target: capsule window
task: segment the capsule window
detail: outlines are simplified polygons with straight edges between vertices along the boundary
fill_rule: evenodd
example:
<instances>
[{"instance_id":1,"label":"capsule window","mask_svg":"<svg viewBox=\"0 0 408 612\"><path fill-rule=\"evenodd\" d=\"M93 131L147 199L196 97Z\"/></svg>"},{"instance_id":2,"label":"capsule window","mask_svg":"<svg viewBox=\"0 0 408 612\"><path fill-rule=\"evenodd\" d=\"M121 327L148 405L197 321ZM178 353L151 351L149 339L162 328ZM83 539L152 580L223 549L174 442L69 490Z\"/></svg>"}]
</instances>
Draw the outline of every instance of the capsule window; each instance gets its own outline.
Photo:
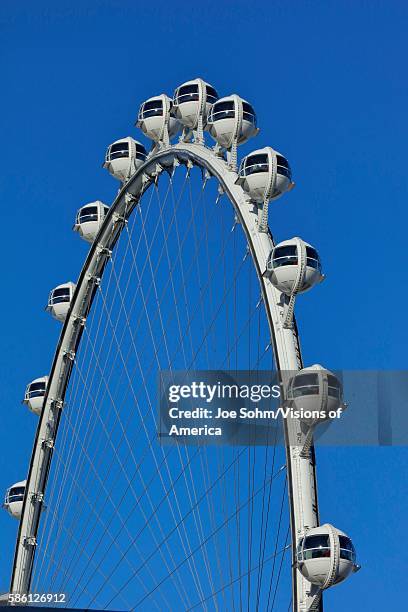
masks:
<instances>
[{"instance_id":1,"label":"capsule window","mask_svg":"<svg viewBox=\"0 0 408 612\"><path fill-rule=\"evenodd\" d=\"M198 84L187 85L183 86L178 89L177 94L175 98L175 104L181 104L185 102L195 101L199 101L199 91Z\"/></svg>"},{"instance_id":2,"label":"capsule window","mask_svg":"<svg viewBox=\"0 0 408 612\"><path fill-rule=\"evenodd\" d=\"M316 269L320 272L321 272L321 265L319 256L317 252L314 248L307 246L306 249L307 262L307 266L312 267Z\"/></svg>"},{"instance_id":3,"label":"capsule window","mask_svg":"<svg viewBox=\"0 0 408 612\"><path fill-rule=\"evenodd\" d=\"M250 122L255 126L256 126L256 115L254 110L252 106L246 102L243 102L242 109L243 107L243 119Z\"/></svg>"},{"instance_id":4,"label":"capsule window","mask_svg":"<svg viewBox=\"0 0 408 612\"><path fill-rule=\"evenodd\" d=\"M348 537L340 535L339 537L340 547L347 550L354 552L354 547L351 541Z\"/></svg>"},{"instance_id":5,"label":"capsule window","mask_svg":"<svg viewBox=\"0 0 408 612\"><path fill-rule=\"evenodd\" d=\"M304 550L303 557L304 561L305 560L316 558L329 557L331 556L331 549L329 548L315 548L317 549L312 549Z\"/></svg>"},{"instance_id":6,"label":"capsule window","mask_svg":"<svg viewBox=\"0 0 408 612\"><path fill-rule=\"evenodd\" d=\"M292 180L292 176L290 168L278 165L277 168L277 173L288 178L290 182Z\"/></svg>"},{"instance_id":7,"label":"capsule window","mask_svg":"<svg viewBox=\"0 0 408 612\"><path fill-rule=\"evenodd\" d=\"M291 182L292 178L292 175L290 166L287 160L283 156L279 155L277 155L277 173L281 175L286 176Z\"/></svg>"},{"instance_id":8,"label":"capsule window","mask_svg":"<svg viewBox=\"0 0 408 612\"><path fill-rule=\"evenodd\" d=\"M136 144L136 159L138 159L142 161L145 161L147 153L146 154L146 150L143 145L139 144Z\"/></svg>"},{"instance_id":9,"label":"capsule window","mask_svg":"<svg viewBox=\"0 0 408 612\"><path fill-rule=\"evenodd\" d=\"M319 258L317 251L312 247L307 246L306 249L306 254L308 258L310 258L318 260Z\"/></svg>"},{"instance_id":10,"label":"capsule window","mask_svg":"<svg viewBox=\"0 0 408 612\"><path fill-rule=\"evenodd\" d=\"M46 386L45 382L36 382L38 383L33 383L29 385L28 392L29 398L38 397L43 396L45 393Z\"/></svg>"},{"instance_id":11,"label":"capsule window","mask_svg":"<svg viewBox=\"0 0 408 612\"><path fill-rule=\"evenodd\" d=\"M317 373L309 373L305 374L300 374L295 377L294 380L293 386L296 387L302 387L310 385L318 385L319 383L319 377Z\"/></svg>"},{"instance_id":12,"label":"capsule window","mask_svg":"<svg viewBox=\"0 0 408 612\"><path fill-rule=\"evenodd\" d=\"M350 551L346 550L340 549L340 558L349 560L350 561L354 563L356 558L355 554Z\"/></svg>"},{"instance_id":13,"label":"capsule window","mask_svg":"<svg viewBox=\"0 0 408 612\"><path fill-rule=\"evenodd\" d=\"M211 86L207 85L206 88L206 92L207 102L211 104L213 104L217 101L219 97L217 91Z\"/></svg>"},{"instance_id":14,"label":"capsule window","mask_svg":"<svg viewBox=\"0 0 408 612\"><path fill-rule=\"evenodd\" d=\"M90 206L84 208L80 210L79 215L79 223L81 223L93 221L97 221L98 219L98 207L96 206Z\"/></svg>"},{"instance_id":15,"label":"capsule window","mask_svg":"<svg viewBox=\"0 0 408 612\"><path fill-rule=\"evenodd\" d=\"M330 547L329 535L323 534L321 535L315 535L307 536L305 539L303 548L306 550L315 548Z\"/></svg>"},{"instance_id":16,"label":"capsule window","mask_svg":"<svg viewBox=\"0 0 408 612\"><path fill-rule=\"evenodd\" d=\"M107 157L107 161L112 161L112 160L129 156L129 141L124 141L122 142L113 144L108 148Z\"/></svg>"},{"instance_id":17,"label":"capsule window","mask_svg":"<svg viewBox=\"0 0 408 612\"><path fill-rule=\"evenodd\" d=\"M308 267L311 267L317 269L320 273L321 269L321 266L319 261L314 259L307 258L307 262L306 262Z\"/></svg>"},{"instance_id":18,"label":"capsule window","mask_svg":"<svg viewBox=\"0 0 408 612\"><path fill-rule=\"evenodd\" d=\"M273 268L290 265L297 265L298 261L297 245L289 245L275 248L273 254L273 258L272 262Z\"/></svg>"},{"instance_id":19,"label":"capsule window","mask_svg":"<svg viewBox=\"0 0 408 612\"><path fill-rule=\"evenodd\" d=\"M234 101L226 101L224 102L218 102L213 105L211 113L211 121L215 122L227 118L235 118L235 108Z\"/></svg>"},{"instance_id":20,"label":"capsule window","mask_svg":"<svg viewBox=\"0 0 408 612\"><path fill-rule=\"evenodd\" d=\"M341 398L341 391L336 387L330 387L329 385L328 390L328 395L331 397L333 397L340 400Z\"/></svg>"},{"instance_id":21,"label":"capsule window","mask_svg":"<svg viewBox=\"0 0 408 612\"><path fill-rule=\"evenodd\" d=\"M162 99L156 99L151 101L146 102L142 105L140 113L140 118L145 119L152 116L163 116L163 103Z\"/></svg>"},{"instance_id":22,"label":"capsule window","mask_svg":"<svg viewBox=\"0 0 408 612\"><path fill-rule=\"evenodd\" d=\"M127 141L123 141L123 142L112 144L110 148L111 153L114 152L123 151L121 150L128 151L129 147L129 142Z\"/></svg>"},{"instance_id":23,"label":"capsule window","mask_svg":"<svg viewBox=\"0 0 408 612\"><path fill-rule=\"evenodd\" d=\"M267 154L258 154L256 155L248 156L245 160L245 165L240 172L242 176L247 176L251 174L262 172L269 172L269 162Z\"/></svg>"},{"instance_id":24,"label":"capsule window","mask_svg":"<svg viewBox=\"0 0 408 612\"><path fill-rule=\"evenodd\" d=\"M69 302L70 300L70 291L69 287L65 288L62 288L56 289L51 292L50 299L50 303L53 304L65 302Z\"/></svg>"},{"instance_id":25,"label":"capsule window","mask_svg":"<svg viewBox=\"0 0 408 612\"><path fill-rule=\"evenodd\" d=\"M338 380L335 376L331 375L328 375L328 395L332 397L334 397L338 399L341 399L342 393L342 389L340 384Z\"/></svg>"},{"instance_id":26,"label":"capsule window","mask_svg":"<svg viewBox=\"0 0 408 612\"><path fill-rule=\"evenodd\" d=\"M319 378L317 374L298 374L292 381L289 391L289 398L293 399L298 397L302 397L308 395L319 395Z\"/></svg>"},{"instance_id":27,"label":"capsule window","mask_svg":"<svg viewBox=\"0 0 408 612\"><path fill-rule=\"evenodd\" d=\"M340 551L340 557L348 560L355 563L356 555L354 547L351 541L348 537L339 535Z\"/></svg>"},{"instance_id":28,"label":"capsule window","mask_svg":"<svg viewBox=\"0 0 408 612\"><path fill-rule=\"evenodd\" d=\"M300 542L297 548L297 557L298 561L302 561L315 558L330 557L331 553L330 540L328 535L316 535L314 536L306 536L302 542Z\"/></svg>"},{"instance_id":29,"label":"capsule window","mask_svg":"<svg viewBox=\"0 0 408 612\"><path fill-rule=\"evenodd\" d=\"M283 156L279 155L277 155L277 164L280 166L287 167L285 168L290 168L288 161Z\"/></svg>"},{"instance_id":30,"label":"capsule window","mask_svg":"<svg viewBox=\"0 0 408 612\"><path fill-rule=\"evenodd\" d=\"M6 502L11 503L11 502L22 501L24 497L25 489L25 487L14 487L10 489L9 490L6 496Z\"/></svg>"},{"instance_id":31,"label":"capsule window","mask_svg":"<svg viewBox=\"0 0 408 612\"><path fill-rule=\"evenodd\" d=\"M303 546L303 560L314 559L312 558L331 557L331 549L330 544L329 535L317 535L313 536L309 536L305 538Z\"/></svg>"}]
</instances>

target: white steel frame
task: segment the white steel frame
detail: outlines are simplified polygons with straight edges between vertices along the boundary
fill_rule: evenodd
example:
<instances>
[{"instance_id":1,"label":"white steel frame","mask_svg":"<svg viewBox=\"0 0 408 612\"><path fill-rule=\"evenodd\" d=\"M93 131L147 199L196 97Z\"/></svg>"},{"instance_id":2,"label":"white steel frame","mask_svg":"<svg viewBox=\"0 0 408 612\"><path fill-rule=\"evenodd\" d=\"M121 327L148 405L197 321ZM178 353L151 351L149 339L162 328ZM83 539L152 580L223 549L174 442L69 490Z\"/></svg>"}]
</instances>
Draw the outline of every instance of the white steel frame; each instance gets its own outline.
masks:
<instances>
[{"instance_id":1,"label":"white steel frame","mask_svg":"<svg viewBox=\"0 0 408 612\"><path fill-rule=\"evenodd\" d=\"M158 145L145 162L122 187L109 211L85 261L56 350L50 375L42 413L35 438L30 464L25 497L17 540L10 587L10 593L28 594L30 588L39 524L53 452L67 388L75 356L96 289L113 248L129 216L145 191L156 181L160 173L166 169L171 171L179 164L199 166L208 177L215 177L235 209L236 218L242 225L259 279L269 324L276 365L283 378L285 372L302 369L302 361L296 324L289 328L285 326L285 312L280 293L263 275L269 254L274 244L271 232L259 231L257 208L253 206L250 198L236 182L237 174L225 160L203 144L181 142L173 145ZM308 529L318 526L318 509L314 449L313 444L305 455L300 445L290 445L289 440L301 439L300 421L286 420L285 432L292 547L292 571L293 611L322 610L321 592L301 575L296 566L296 544Z\"/></svg>"}]
</instances>

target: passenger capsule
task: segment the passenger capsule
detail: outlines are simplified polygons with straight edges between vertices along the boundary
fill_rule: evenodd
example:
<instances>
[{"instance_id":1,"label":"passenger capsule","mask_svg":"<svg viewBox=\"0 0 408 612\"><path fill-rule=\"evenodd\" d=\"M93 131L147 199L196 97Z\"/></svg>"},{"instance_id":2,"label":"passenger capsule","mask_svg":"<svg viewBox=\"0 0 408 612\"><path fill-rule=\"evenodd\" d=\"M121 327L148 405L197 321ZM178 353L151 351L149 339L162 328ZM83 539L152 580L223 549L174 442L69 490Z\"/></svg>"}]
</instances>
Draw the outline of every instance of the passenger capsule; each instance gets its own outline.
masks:
<instances>
[{"instance_id":1,"label":"passenger capsule","mask_svg":"<svg viewBox=\"0 0 408 612\"><path fill-rule=\"evenodd\" d=\"M21 518L26 485L26 480L15 483L8 489L7 489L3 506L8 512L11 516L17 519Z\"/></svg>"},{"instance_id":2,"label":"passenger capsule","mask_svg":"<svg viewBox=\"0 0 408 612\"><path fill-rule=\"evenodd\" d=\"M139 142L130 137L126 137L112 143L107 150L103 167L108 170L110 174L122 182L126 182L144 162L147 155L145 147Z\"/></svg>"},{"instance_id":3,"label":"passenger capsule","mask_svg":"<svg viewBox=\"0 0 408 612\"><path fill-rule=\"evenodd\" d=\"M242 159L239 170L237 183L241 184L244 189L250 196L253 201L258 202L262 202L279 198L284 193L293 188L291 169L287 160L281 154L270 147L265 148L254 151Z\"/></svg>"},{"instance_id":4,"label":"passenger capsule","mask_svg":"<svg viewBox=\"0 0 408 612\"><path fill-rule=\"evenodd\" d=\"M234 143L241 144L245 142L250 138L256 135L259 131L256 125L256 115L252 106L236 94L222 98L213 104L208 115L207 124L210 133L220 146L229 150Z\"/></svg>"},{"instance_id":5,"label":"passenger capsule","mask_svg":"<svg viewBox=\"0 0 408 612\"><path fill-rule=\"evenodd\" d=\"M268 258L265 275L269 278L272 284L281 292L288 295L294 295L305 292L324 279L321 269L320 259L316 249L296 236L295 238L277 244L272 250Z\"/></svg>"},{"instance_id":6,"label":"passenger capsule","mask_svg":"<svg viewBox=\"0 0 408 612\"><path fill-rule=\"evenodd\" d=\"M147 100L140 106L136 126L140 128L146 136L155 142L166 142L176 134L181 128L180 122L171 114L173 102L165 93L159 96L153 97Z\"/></svg>"},{"instance_id":7,"label":"passenger capsule","mask_svg":"<svg viewBox=\"0 0 408 612\"><path fill-rule=\"evenodd\" d=\"M334 413L339 409L344 409L343 394L342 384L334 374L320 365L317 364L298 371L290 380L287 391L286 398L292 407L306 415L302 420L308 427L312 427L320 422L323 422L334 417Z\"/></svg>"},{"instance_id":8,"label":"passenger capsule","mask_svg":"<svg viewBox=\"0 0 408 612\"><path fill-rule=\"evenodd\" d=\"M53 289L50 293L48 303L46 310L51 313L53 317L62 322L64 322L69 311L72 299L76 286L73 282L67 282L69 283L62 284Z\"/></svg>"},{"instance_id":9,"label":"passenger capsule","mask_svg":"<svg viewBox=\"0 0 408 612\"><path fill-rule=\"evenodd\" d=\"M41 378L37 378L27 385L23 401L32 412L39 416L41 414L44 402L44 399L48 382L48 377L46 376Z\"/></svg>"},{"instance_id":10,"label":"passenger capsule","mask_svg":"<svg viewBox=\"0 0 408 612\"><path fill-rule=\"evenodd\" d=\"M184 83L174 91L172 114L186 127L195 130L198 126L200 116L202 117L203 127L205 127L209 110L219 97L215 89L210 85L201 79L197 79Z\"/></svg>"},{"instance_id":11,"label":"passenger capsule","mask_svg":"<svg viewBox=\"0 0 408 612\"><path fill-rule=\"evenodd\" d=\"M102 202L98 200L87 204L80 208L77 213L73 229L85 240L88 242L93 242L103 223L105 217L110 208Z\"/></svg>"},{"instance_id":12,"label":"passenger capsule","mask_svg":"<svg viewBox=\"0 0 408 612\"><path fill-rule=\"evenodd\" d=\"M325 524L308 530L305 535L299 542L297 548L297 566L302 575L311 583L325 589L346 579L351 573L361 568L356 564L356 553L351 540L346 534L329 524Z\"/></svg>"}]
</instances>

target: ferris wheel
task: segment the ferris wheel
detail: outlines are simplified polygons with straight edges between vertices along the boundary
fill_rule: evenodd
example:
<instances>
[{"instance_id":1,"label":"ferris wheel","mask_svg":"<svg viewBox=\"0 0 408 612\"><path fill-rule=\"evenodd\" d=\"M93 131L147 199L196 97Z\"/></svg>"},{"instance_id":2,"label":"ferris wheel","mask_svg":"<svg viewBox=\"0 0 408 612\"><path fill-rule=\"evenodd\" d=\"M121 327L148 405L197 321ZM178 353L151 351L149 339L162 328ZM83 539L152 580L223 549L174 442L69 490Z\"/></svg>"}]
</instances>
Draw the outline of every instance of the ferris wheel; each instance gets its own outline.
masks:
<instances>
[{"instance_id":1,"label":"ferris wheel","mask_svg":"<svg viewBox=\"0 0 408 612\"><path fill-rule=\"evenodd\" d=\"M220 98L216 90L200 78L178 86L172 99L164 94L147 99L140 107L136 125L152 143L151 151L132 137L119 138L107 148L104 166L121 184L112 206L98 200L83 205L75 216L74 230L91 245L77 282L66 282L51 290L46 309L63 325L50 372L27 385L23 401L39 419L27 478L7 489L4 506L19 523L10 589L16 603L29 603L38 593L63 594L68 607L141 610L322 610L323 592L358 570L352 539L331 524L319 522L313 430L321 420L310 418L283 419L284 445L269 439L268 444L219 446L196 444L167 444L157 436L158 371L221 370L276 371L284 387L287 406L318 408L326 413L343 407L342 385L334 374L319 365L303 366L294 311L296 297L324 280L317 250L298 236L275 244L269 227L270 203L293 189L291 168L285 156L270 146L253 151L238 163L237 146L258 134L256 114L251 104L237 95Z\"/></svg>"}]
</instances>

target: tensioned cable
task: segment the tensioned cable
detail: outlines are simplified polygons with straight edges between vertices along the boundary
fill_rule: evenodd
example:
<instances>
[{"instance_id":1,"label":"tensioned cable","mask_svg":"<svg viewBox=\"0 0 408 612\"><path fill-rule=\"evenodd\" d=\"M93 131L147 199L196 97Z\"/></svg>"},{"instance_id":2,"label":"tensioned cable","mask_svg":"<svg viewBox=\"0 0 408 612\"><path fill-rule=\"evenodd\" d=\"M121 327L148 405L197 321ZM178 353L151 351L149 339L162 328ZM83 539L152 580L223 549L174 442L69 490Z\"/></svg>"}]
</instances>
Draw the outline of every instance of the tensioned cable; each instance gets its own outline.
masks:
<instances>
[{"instance_id":1,"label":"tensioned cable","mask_svg":"<svg viewBox=\"0 0 408 612\"><path fill-rule=\"evenodd\" d=\"M163 541L159 545L151 554L150 559L160 547L165 543L178 527L177 524L167 535ZM161 504L167 499L171 489L170 487L162 499L159 504L155 509L155 513L157 512ZM179 522L184 522L187 517L193 512L194 508L192 506L187 513ZM146 525L144 525L134 537L134 541L142 534ZM208 493L208 489L201 497L196 504L197 505L203 500ZM176 480L177 482L183 474L185 467L179 474ZM235 462L235 460L227 467L227 471L232 467ZM199 453L202 447L199 446L196 451L195 456ZM144 567L150 558L146 558L143 563L143 567ZM217 480L210 486L213 487L217 484ZM114 569L117 567L121 560L120 559ZM174 480L172 485L174 488ZM114 570L111 573L113 575ZM92 601L89 603L93 603L93 599ZM193 459L191 457L190 461ZM129 548L132 544L132 541Z\"/></svg>"},{"instance_id":2,"label":"tensioned cable","mask_svg":"<svg viewBox=\"0 0 408 612\"><path fill-rule=\"evenodd\" d=\"M231 581L231 582L227 584L222 586L218 591L212 593L206 597L206 600L214 598L219 592L224 591L228 588L233 584L240 581L247 576L248 573L252 573L259 569L260 565L258 564ZM270 562L279 555L284 554L291 545L287 545L280 550L275 554L275 553L266 558L263 562L263 567ZM194 609L201 605L204 602L199 601L185 612L189 612ZM291 606L292 601L289 605Z\"/></svg>"},{"instance_id":3,"label":"tensioned cable","mask_svg":"<svg viewBox=\"0 0 408 612\"><path fill-rule=\"evenodd\" d=\"M101 572L100 568L93 562L92 556L90 556L86 548L83 544L80 537L76 537L71 529L69 529L64 525L62 525L62 529L67 532L78 548L81 548L81 552L87 557L89 563L95 564L95 571ZM99 522L104 526L104 522L97 511L95 506L77 482L74 483L79 490L81 495L91 512L96 515ZM51 582L51 589L55 592L64 592L63 587L55 588ZM134 567L132 563L129 559L125 559L133 571ZM58 570L63 564L63 558L58 563ZM143 581L139 580L142 588L146 588ZM50 562L57 563L50 557L49 557ZM106 576L102 574L105 581L106 580ZM119 552L122 553L122 551L119 546ZM108 582L113 585L112 581ZM112 542L116 545L118 543ZM77 584L73 587L76 588ZM116 512L114 516L117 516ZM65 575L67 573L66 569Z\"/></svg>"},{"instance_id":4,"label":"tensioned cable","mask_svg":"<svg viewBox=\"0 0 408 612\"><path fill-rule=\"evenodd\" d=\"M274 607L276 596L279 584L282 569L285 556L286 552L291 547L286 545L289 539L290 531L290 526L288 526L288 527L285 540L285 549L284 553L281 558L278 575L275 587L271 610L272 611ZM268 608L267 611L268 612Z\"/></svg>"},{"instance_id":5,"label":"tensioned cable","mask_svg":"<svg viewBox=\"0 0 408 612\"><path fill-rule=\"evenodd\" d=\"M92 502L87 496L82 487L75 481L74 484L79 490L83 499L86 501L87 505L92 513L96 515L99 522L103 523L100 517L96 511ZM81 533L76 539L77 544L77 548L81 550L86 550L83 544ZM64 576L68 581L70 577L68 574L68 568L66 568ZM59 592L64 592L64 588L61 584L58 589L54 589ZM87 554L88 559L88 563L92 562L92 555ZM115 508L111 517L117 517L117 513ZM133 570L133 566L129 559L125 559L130 565ZM140 581L142 588L146 588L143 582L144 581ZM139 556L141 556L141 553L135 544ZM107 533L107 530L105 526L103 534ZM50 561L51 561L55 564L56 562L49 557ZM116 544L116 542L112 539L112 544ZM60 457L56 461L61 462ZM67 528L63 525L62 530ZM125 492L123 496L127 495L125 490ZM119 548L120 554L122 552ZM126 520L123 522L126 523ZM75 587L77 586L75 583Z\"/></svg>"},{"instance_id":6,"label":"tensioned cable","mask_svg":"<svg viewBox=\"0 0 408 612\"><path fill-rule=\"evenodd\" d=\"M166 580L183 564L188 560L184 559L169 575L162 579L162 581L156 585L152 591L138 602L137 602L136 606L140 605L146 598L146 597L150 595ZM251 501L251 497L239 506L234 512L227 520L231 520L235 516ZM213 531L206 539L197 546L197 550L207 543L214 535L215 535ZM275 478L281 473L285 466L283 466L278 472L270 478ZM135 577L133 575L124 586L123 584L119 591L120 593L126 585ZM253 495L258 495L263 489L264 491L264 486L261 486ZM224 526L224 522L217 529L218 532ZM105 609L113 600L112 598L105 607Z\"/></svg>"},{"instance_id":7,"label":"tensioned cable","mask_svg":"<svg viewBox=\"0 0 408 612\"><path fill-rule=\"evenodd\" d=\"M125 527L125 523L124 520L121 516L117 509L116 504L115 504L110 496L108 496L108 498L111 502L115 511L116 511L116 517L120 519L122 527ZM87 548L83 546L81 548L81 552L84 552ZM97 472L95 472L95 475L98 480L100 480L100 478ZM127 532L128 537L130 538L132 537L130 533L131 532ZM153 540L155 540L155 537L154 532L150 532L152 533ZM150 523L146 523L149 528L150 529L152 528L151 527ZM164 563L166 563L166 560L164 556L163 559ZM81 441L79 438L78 440L81 445ZM140 509L140 505L136 506ZM131 486L130 482L128 486ZM75 599L73 603L75 603L76 599ZM170 554L171 556L171 550L170 552L169 550ZM75 435L75 432L72 433ZM85 453L84 449L82 449ZM146 518L144 515L144 519Z\"/></svg>"},{"instance_id":8,"label":"tensioned cable","mask_svg":"<svg viewBox=\"0 0 408 612\"><path fill-rule=\"evenodd\" d=\"M285 495L287 483L287 478L285 478L285 486L283 491L281 503L279 516L278 527L275 542L275 551L277 550L280 531L283 513L283 508L285 499ZM274 574L275 566L275 559L274 559L270 578L269 583L269 588L267 604L267 610L269 609L269 605ZM279 580L281 573L283 558L279 569L278 578L275 587L273 599L272 603L272 607L273 607L279 583ZM290 524L288 527L285 544L286 545L290 530Z\"/></svg>"},{"instance_id":9,"label":"tensioned cable","mask_svg":"<svg viewBox=\"0 0 408 612\"><path fill-rule=\"evenodd\" d=\"M120 596L122 600L125 604L128 608L130 606L129 605L127 601L122 595L115 585L111 582L109 576L107 576L99 569L98 569L105 583L112 584L113 589L115 590L117 594L116 596ZM72 531L68 530L66 526L62 528L67 531L71 539L72 538L77 545L78 541L75 535ZM84 551L84 554L87 555L87 551ZM51 558L49 562L52 562Z\"/></svg>"}]
</instances>

